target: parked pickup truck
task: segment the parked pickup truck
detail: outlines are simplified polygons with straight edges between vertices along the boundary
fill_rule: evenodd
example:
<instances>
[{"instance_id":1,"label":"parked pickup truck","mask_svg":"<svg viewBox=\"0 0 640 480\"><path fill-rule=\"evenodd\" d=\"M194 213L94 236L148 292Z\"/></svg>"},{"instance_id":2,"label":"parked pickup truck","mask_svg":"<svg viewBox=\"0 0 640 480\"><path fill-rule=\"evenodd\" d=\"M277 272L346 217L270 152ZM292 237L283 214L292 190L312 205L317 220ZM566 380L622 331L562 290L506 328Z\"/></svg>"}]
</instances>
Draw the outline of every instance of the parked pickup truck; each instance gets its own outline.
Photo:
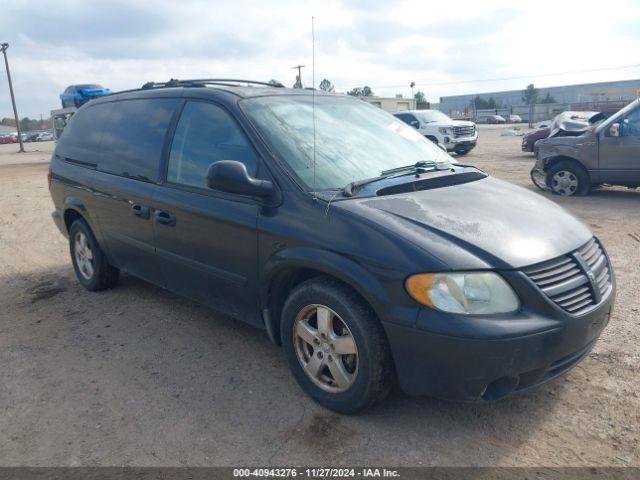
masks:
<instances>
[{"instance_id":1,"label":"parked pickup truck","mask_svg":"<svg viewBox=\"0 0 640 480\"><path fill-rule=\"evenodd\" d=\"M435 143L443 147L448 151L453 151L460 155L465 155L476 146L478 136L475 123L468 121L460 121L452 119L442 112L435 110L411 110L394 113L395 116L404 122L418 130L421 134Z\"/></svg>"},{"instance_id":2,"label":"parked pickup truck","mask_svg":"<svg viewBox=\"0 0 640 480\"><path fill-rule=\"evenodd\" d=\"M536 148L537 161L531 172L531 178L538 187L558 195L587 195L593 186L605 184L626 186L630 188L640 188L640 104L640 100L636 100L606 120L603 115L589 117L590 124L581 131L570 132L572 136L556 135L556 130L560 133L568 129L555 119L549 138L539 141Z\"/></svg>"}]
</instances>

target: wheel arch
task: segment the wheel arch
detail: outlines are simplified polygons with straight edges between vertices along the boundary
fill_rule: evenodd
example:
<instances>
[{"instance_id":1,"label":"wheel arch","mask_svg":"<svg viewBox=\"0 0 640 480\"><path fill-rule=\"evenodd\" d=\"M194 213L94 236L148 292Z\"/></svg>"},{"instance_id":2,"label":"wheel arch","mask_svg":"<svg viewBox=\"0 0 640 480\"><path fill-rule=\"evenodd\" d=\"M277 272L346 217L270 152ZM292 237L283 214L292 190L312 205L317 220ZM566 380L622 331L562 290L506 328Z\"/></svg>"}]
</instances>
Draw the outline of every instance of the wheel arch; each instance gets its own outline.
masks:
<instances>
[{"instance_id":1,"label":"wheel arch","mask_svg":"<svg viewBox=\"0 0 640 480\"><path fill-rule=\"evenodd\" d=\"M63 209L63 220L68 233L73 222L80 218L85 221L100 244L102 244L104 239L103 238L102 233L96 224L96 220L92 216L81 200L76 197L68 196L64 201L62 211Z\"/></svg>"},{"instance_id":2,"label":"wheel arch","mask_svg":"<svg viewBox=\"0 0 640 480\"><path fill-rule=\"evenodd\" d=\"M280 333L280 318L284 304L289 294L296 286L309 279L322 276L328 276L338 281L356 293L374 312L380 321L383 305L389 301L387 293L374 276L352 260L332 252L327 252L312 248L301 247L280 252L269 261L263 270L263 275L260 299L264 314L265 326L272 340L279 345Z\"/></svg>"},{"instance_id":3,"label":"wheel arch","mask_svg":"<svg viewBox=\"0 0 640 480\"><path fill-rule=\"evenodd\" d=\"M579 161L574 158L570 156L564 155L554 155L544 159L544 171L546 172L552 167L560 162L565 161L573 163L584 170L588 173L588 171Z\"/></svg>"}]
</instances>

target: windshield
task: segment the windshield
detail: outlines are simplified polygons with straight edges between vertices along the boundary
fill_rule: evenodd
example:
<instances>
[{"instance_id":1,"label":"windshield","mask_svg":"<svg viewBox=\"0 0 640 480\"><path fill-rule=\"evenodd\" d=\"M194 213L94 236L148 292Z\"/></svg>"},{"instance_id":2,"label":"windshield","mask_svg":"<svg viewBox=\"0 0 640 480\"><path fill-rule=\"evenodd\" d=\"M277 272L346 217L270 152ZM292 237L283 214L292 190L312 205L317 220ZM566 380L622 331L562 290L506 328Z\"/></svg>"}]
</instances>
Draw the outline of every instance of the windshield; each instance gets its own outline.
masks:
<instances>
[{"instance_id":1,"label":"windshield","mask_svg":"<svg viewBox=\"0 0 640 480\"><path fill-rule=\"evenodd\" d=\"M315 185L318 190L342 188L351 182L380 176L383 171L420 162L435 162L446 167L450 166L448 155L416 131L388 113L361 100L322 95L315 98ZM242 105L272 146L298 177L309 189L313 188L313 150L314 130L312 96L279 95L242 100Z\"/></svg>"},{"instance_id":2,"label":"windshield","mask_svg":"<svg viewBox=\"0 0 640 480\"><path fill-rule=\"evenodd\" d=\"M424 123L445 122L452 122L451 118L445 114L437 110L425 110L427 111L415 112L414 111L414 115L418 118Z\"/></svg>"}]
</instances>

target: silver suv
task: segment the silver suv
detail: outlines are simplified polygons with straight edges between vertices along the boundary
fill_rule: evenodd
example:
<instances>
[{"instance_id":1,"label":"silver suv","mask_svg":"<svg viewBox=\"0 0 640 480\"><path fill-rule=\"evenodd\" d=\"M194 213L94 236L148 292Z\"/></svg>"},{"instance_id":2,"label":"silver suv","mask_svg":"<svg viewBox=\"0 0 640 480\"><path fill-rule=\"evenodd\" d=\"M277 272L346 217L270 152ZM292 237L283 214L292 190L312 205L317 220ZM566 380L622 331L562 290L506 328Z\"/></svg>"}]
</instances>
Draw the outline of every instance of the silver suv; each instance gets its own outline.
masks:
<instances>
[{"instance_id":1,"label":"silver suv","mask_svg":"<svg viewBox=\"0 0 640 480\"><path fill-rule=\"evenodd\" d=\"M635 188L640 187L640 99L633 102L606 120L601 121L578 136L565 136L549 138L537 143L537 160L531 172L532 181L541 189L550 190L555 194L568 196L588 194L593 186L604 184L619 185Z\"/></svg>"}]
</instances>

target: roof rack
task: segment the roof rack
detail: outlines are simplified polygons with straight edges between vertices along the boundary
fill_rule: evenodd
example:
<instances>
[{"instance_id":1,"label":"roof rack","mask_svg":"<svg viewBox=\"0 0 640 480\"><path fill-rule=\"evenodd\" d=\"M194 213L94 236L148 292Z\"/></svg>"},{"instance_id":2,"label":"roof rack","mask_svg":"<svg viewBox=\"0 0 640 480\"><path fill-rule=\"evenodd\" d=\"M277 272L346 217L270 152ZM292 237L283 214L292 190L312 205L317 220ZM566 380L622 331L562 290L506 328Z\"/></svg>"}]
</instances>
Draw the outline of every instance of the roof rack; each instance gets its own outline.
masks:
<instances>
[{"instance_id":1,"label":"roof rack","mask_svg":"<svg viewBox=\"0 0 640 480\"><path fill-rule=\"evenodd\" d=\"M239 86L238 84L256 85L273 87L276 88L285 88L281 83L271 83L258 81L239 79L191 79L185 80L171 79L167 82L148 82L143 85L141 89L161 88L181 86L202 87L208 85Z\"/></svg>"}]
</instances>

